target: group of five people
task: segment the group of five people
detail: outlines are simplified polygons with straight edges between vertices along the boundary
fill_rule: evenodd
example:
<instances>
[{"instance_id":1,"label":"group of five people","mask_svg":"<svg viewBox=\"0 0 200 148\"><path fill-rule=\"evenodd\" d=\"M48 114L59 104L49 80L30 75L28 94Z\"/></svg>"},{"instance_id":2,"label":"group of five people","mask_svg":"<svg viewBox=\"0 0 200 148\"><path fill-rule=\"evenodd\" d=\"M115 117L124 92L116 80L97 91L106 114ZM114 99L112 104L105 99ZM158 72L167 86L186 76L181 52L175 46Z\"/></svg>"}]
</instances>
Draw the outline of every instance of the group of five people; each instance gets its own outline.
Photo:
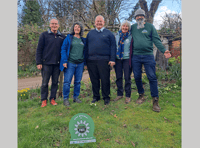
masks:
<instances>
[{"instance_id":1,"label":"group of five people","mask_svg":"<svg viewBox=\"0 0 200 148\"><path fill-rule=\"evenodd\" d=\"M70 85L74 75L74 87L73 102L81 103L79 96L82 76L84 68L87 69L89 74L92 85L93 98L92 103L94 103L100 100L100 85L105 106L110 103L110 69L114 66L116 75L117 97L113 100L116 101L122 99L125 89L125 97L126 95L125 103L129 103L131 100L131 76L132 70L134 75L136 85L138 90L139 96L135 103L141 104L145 101L144 94L144 89L142 83L142 66L143 64L149 81L151 94L153 98L153 110L159 113L160 109L158 102L159 99L155 66L156 64L153 53L153 42L159 50L165 55L165 58L170 58L171 56L170 52L164 48L155 28L152 24L145 22L145 11L139 8L135 13L136 24L131 25L127 20L123 21L117 34L115 35L110 31L104 27L104 16L98 15L95 19L95 29L89 31L86 38L83 38L83 34L84 30L83 25L79 22L74 23L71 28L71 32L66 37L59 32L59 21L53 18L50 22L50 29L40 35L36 55L36 60L37 68L41 70L42 75L41 98L42 103L41 107L47 106L48 84L50 77L52 77L51 94L49 100L52 105L58 105L55 101L58 84L58 79L60 71L64 71L63 97L64 105L68 106L70 105L69 101ZM125 81L125 86L123 89L123 74Z\"/></svg>"}]
</instances>

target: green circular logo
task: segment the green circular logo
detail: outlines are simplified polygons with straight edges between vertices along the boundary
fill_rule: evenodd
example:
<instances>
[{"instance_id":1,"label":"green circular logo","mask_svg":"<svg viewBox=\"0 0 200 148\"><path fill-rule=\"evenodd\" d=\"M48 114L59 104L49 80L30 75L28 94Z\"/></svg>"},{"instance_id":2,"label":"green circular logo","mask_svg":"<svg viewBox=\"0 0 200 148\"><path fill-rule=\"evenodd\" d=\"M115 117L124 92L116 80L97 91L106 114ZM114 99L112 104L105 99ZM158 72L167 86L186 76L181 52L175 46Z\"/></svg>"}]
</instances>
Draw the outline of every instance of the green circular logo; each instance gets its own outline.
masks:
<instances>
[{"instance_id":1,"label":"green circular logo","mask_svg":"<svg viewBox=\"0 0 200 148\"><path fill-rule=\"evenodd\" d=\"M85 143L96 142L96 138L93 136L94 130L94 123L91 117L88 115L84 113L80 113L75 115L71 118L69 125L69 130L71 135L70 144L78 144L83 145Z\"/></svg>"}]
</instances>

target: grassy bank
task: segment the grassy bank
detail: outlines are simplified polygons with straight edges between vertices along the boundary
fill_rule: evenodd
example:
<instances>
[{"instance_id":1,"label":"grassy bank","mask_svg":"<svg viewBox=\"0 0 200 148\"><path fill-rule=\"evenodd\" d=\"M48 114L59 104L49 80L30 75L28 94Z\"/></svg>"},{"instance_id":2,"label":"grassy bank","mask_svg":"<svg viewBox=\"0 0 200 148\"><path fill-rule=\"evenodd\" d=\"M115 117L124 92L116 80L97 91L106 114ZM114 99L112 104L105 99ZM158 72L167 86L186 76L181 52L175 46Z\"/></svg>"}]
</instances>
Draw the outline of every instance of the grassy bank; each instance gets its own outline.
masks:
<instances>
[{"instance_id":1,"label":"grassy bank","mask_svg":"<svg viewBox=\"0 0 200 148\"><path fill-rule=\"evenodd\" d=\"M150 95L149 84L147 83L144 85L147 99L143 104L139 105L134 102L138 97L136 87L134 83L132 85L132 89L131 102L128 104L124 104L125 98L116 102L112 101L108 106L104 106L103 100L99 101L96 106L91 106L90 103L92 99L91 86L90 82L88 85L82 83L81 88L81 96L82 104L73 103L70 98L71 107L64 107L62 98L57 99L58 106L53 106L49 104L44 108L40 108L41 102L39 97L40 95L40 89L32 90L28 90L28 92L36 95L23 100L18 101L18 148L25 148L30 147L38 148L59 147L63 148L74 147L81 147L78 145L69 145L71 136L68 129L70 120L76 113L85 113L91 116L95 125L94 137L96 138L96 143L83 144L85 148L89 147L94 148L99 147L104 148L127 148L135 146L139 148L150 147L160 147L165 148L173 147L177 148L181 147L181 88L175 84L167 82L163 83L159 80L159 87L160 99L159 104L161 108L160 114L152 111L152 99ZM114 84L114 80L111 80L111 101L116 97L116 85ZM74 90L71 87L71 92Z\"/></svg>"}]
</instances>

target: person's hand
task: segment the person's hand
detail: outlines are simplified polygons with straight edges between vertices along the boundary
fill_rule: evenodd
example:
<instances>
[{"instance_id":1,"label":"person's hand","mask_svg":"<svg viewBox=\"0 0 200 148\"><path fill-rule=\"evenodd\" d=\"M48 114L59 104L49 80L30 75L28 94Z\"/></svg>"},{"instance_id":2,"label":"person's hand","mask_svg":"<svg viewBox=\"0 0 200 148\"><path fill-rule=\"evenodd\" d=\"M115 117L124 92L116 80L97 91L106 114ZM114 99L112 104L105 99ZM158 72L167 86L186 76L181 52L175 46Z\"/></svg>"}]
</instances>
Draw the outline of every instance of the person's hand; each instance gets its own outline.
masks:
<instances>
[{"instance_id":1,"label":"person's hand","mask_svg":"<svg viewBox=\"0 0 200 148\"><path fill-rule=\"evenodd\" d=\"M109 61L108 66L109 64L112 68L115 64L115 62Z\"/></svg>"},{"instance_id":2,"label":"person's hand","mask_svg":"<svg viewBox=\"0 0 200 148\"><path fill-rule=\"evenodd\" d=\"M87 66L84 66L84 69L87 70Z\"/></svg>"},{"instance_id":3,"label":"person's hand","mask_svg":"<svg viewBox=\"0 0 200 148\"><path fill-rule=\"evenodd\" d=\"M41 70L42 68L42 64L38 64L40 65L37 65L37 69Z\"/></svg>"},{"instance_id":4,"label":"person's hand","mask_svg":"<svg viewBox=\"0 0 200 148\"><path fill-rule=\"evenodd\" d=\"M63 65L66 69L67 67L67 63L64 63Z\"/></svg>"},{"instance_id":5,"label":"person's hand","mask_svg":"<svg viewBox=\"0 0 200 148\"><path fill-rule=\"evenodd\" d=\"M165 58L170 58L171 56L170 51L168 50L166 50L164 54Z\"/></svg>"}]
</instances>

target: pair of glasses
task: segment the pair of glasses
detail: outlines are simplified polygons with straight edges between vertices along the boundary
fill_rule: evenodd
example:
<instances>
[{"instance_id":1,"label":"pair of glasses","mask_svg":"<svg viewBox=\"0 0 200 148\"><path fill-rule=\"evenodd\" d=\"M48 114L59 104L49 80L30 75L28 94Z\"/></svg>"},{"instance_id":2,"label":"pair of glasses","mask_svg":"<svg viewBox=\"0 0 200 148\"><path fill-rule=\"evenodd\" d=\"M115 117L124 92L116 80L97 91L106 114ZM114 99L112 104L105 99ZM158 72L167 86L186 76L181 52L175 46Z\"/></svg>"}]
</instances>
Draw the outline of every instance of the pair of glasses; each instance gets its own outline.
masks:
<instances>
[{"instance_id":1,"label":"pair of glasses","mask_svg":"<svg viewBox=\"0 0 200 148\"><path fill-rule=\"evenodd\" d=\"M53 25L58 25L58 23L50 23Z\"/></svg>"}]
</instances>

